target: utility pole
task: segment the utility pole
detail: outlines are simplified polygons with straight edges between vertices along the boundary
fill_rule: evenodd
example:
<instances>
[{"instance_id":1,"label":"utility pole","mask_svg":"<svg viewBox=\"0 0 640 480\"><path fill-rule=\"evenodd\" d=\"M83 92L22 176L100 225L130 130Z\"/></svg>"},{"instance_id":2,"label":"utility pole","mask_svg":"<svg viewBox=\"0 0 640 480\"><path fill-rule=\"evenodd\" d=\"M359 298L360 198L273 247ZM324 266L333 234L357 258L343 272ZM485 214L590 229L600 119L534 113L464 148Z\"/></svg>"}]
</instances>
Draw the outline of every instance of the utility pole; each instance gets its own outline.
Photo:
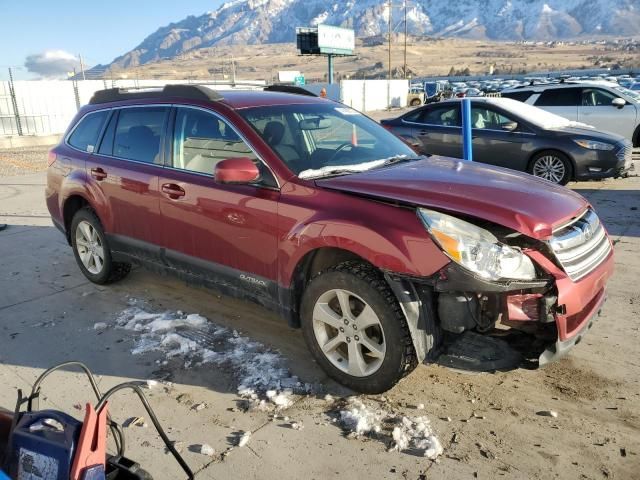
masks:
<instances>
[{"instance_id":1,"label":"utility pole","mask_svg":"<svg viewBox=\"0 0 640 480\"><path fill-rule=\"evenodd\" d=\"M392 76L391 54L392 36L392 0L389 0L388 3L388 79L391 80Z\"/></svg>"},{"instance_id":2,"label":"utility pole","mask_svg":"<svg viewBox=\"0 0 640 480\"><path fill-rule=\"evenodd\" d=\"M407 22L407 0L404 0L403 4L404 6L404 68L403 66L404 79L408 78L407 77L407 35L408 31Z\"/></svg>"},{"instance_id":3,"label":"utility pole","mask_svg":"<svg viewBox=\"0 0 640 480\"><path fill-rule=\"evenodd\" d=\"M83 80L86 80L85 73L84 64L83 60L82 55L79 54L79 60L82 77Z\"/></svg>"},{"instance_id":4,"label":"utility pole","mask_svg":"<svg viewBox=\"0 0 640 480\"><path fill-rule=\"evenodd\" d=\"M18 108L16 92L15 91L15 86L13 76L12 68L10 67L8 68L9 78L9 91L14 112L14 116L16 124L16 128L19 136L23 135L22 125Z\"/></svg>"}]
</instances>

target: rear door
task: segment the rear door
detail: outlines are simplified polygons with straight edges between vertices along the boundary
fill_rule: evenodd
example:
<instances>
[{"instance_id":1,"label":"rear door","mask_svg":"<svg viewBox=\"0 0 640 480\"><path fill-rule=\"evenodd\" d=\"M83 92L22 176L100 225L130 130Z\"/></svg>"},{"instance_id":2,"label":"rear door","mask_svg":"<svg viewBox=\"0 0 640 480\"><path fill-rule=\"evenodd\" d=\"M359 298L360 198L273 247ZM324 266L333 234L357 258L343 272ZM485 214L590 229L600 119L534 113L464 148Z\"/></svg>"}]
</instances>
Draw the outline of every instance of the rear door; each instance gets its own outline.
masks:
<instances>
[{"instance_id":1,"label":"rear door","mask_svg":"<svg viewBox=\"0 0 640 480\"><path fill-rule=\"evenodd\" d=\"M177 106L174 110L172 125L172 152L159 182L161 194L160 209L162 216L162 231L163 245L166 249L166 261L174 268L194 274L207 281L238 291L248 291L267 300L275 298L277 274L277 206L280 194L275 178L246 142L222 116L211 111L195 107ZM216 184L213 176L216 164L222 160L237 157L248 157L258 164L262 179L251 185Z\"/></svg>"},{"instance_id":2,"label":"rear door","mask_svg":"<svg viewBox=\"0 0 640 480\"><path fill-rule=\"evenodd\" d=\"M87 162L87 174L96 192L94 196L104 202L104 210L108 214L103 220L105 230L115 251L122 251L144 257L158 254L161 234L159 205L158 178L163 168L162 143L170 109L166 106L137 106L114 109L99 146Z\"/></svg>"},{"instance_id":3,"label":"rear door","mask_svg":"<svg viewBox=\"0 0 640 480\"><path fill-rule=\"evenodd\" d=\"M481 103L473 103L472 108L473 160L484 163L520 170L525 170L527 165L527 155L526 144L532 139L533 133L527 132L525 125L518 125L518 121L505 113Z\"/></svg>"},{"instance_id":4,"label":"rear door","mask_svg":"<svg viewBox=\"0 0 640 480\"><path fill-rule=\"evenodd\" d=\"M436 105L422 109L422 113L413 123L413 137L418 139L421 152L426 154L441 155L456 158L462 158L461 123L460 104L457 102L440 105Z\"/></svg>"},{"instance_id":5,"label":"rear door","mask_svg":"<svg viewBox=\"0 0 640 480\"><path fill-rule=\"evenodd\" d=\"M613 100L621 97L608 90L596 87L583 88L582 93L582 99L578 114L578 121L594 126L599 130L612 132L622 135L631 141L635 127L636 115L635 107L627 102L623 107L619 107L612 105Z\"/></svg>"},{"instance_id":6,"label":"rear door","mask_svg":"<svg viewBox=\"0 0 640 480\"><path fill-rule=\"evenodd\" d=\"M535 103L535 106L573 121L578 121L578 108L582 101L581 98L582 87L560 87L558 88L548 88L542 91Z\"/></svg>"}]
</instances>

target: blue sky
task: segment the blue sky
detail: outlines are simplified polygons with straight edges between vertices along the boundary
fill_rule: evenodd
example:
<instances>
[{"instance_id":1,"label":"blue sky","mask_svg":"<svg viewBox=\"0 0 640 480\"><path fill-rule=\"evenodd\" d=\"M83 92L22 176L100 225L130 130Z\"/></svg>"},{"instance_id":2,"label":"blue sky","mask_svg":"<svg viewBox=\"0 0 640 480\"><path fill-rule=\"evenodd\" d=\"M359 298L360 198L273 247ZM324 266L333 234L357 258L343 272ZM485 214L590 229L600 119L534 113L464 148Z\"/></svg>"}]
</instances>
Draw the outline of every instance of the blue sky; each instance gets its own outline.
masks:
<instances>
[{"instance_id":1,"label":"blue sky","mask_svg":"<svg viewBox=\"0 0 640 480\"><path fill-rule=\"evenodd\" d=\"M7 66L18 67L14 71L19 79L34 78L23 66L27 56L41 53L46 50L64 50L75 55L82 54L87 64L107 63L139 44L145 37L161 26L180 20L189 15L198 15L217 8L223 1L219 0L5 0L0 0L0 15L3 39L0 43L0 79L7 79Z\"/></svg>"}]
</instances>

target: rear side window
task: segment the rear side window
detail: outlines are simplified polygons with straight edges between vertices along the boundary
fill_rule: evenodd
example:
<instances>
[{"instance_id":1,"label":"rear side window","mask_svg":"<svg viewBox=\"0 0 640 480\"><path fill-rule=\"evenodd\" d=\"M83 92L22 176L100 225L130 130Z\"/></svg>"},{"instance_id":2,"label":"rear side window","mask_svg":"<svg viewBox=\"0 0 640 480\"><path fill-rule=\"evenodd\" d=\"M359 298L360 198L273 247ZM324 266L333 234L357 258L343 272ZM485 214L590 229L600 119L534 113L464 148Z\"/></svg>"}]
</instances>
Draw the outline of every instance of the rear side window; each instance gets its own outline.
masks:
<instances>
[{"instance_id":1,"label":"rear side window","mask_svg":"<svg viewBox=\"0 0 640 480\"><path fill-rule=\"evenodd\" d=\"M404 121L413 122L418 122L423 112L423 110L419 109L417 109L405 115L403 118Z\"/></svg>"},{"instance_id":2,"label":"rear side window","mask_svg":"<svg viewBox=\"0 0 640 480\"><path fill-rule=\"evenodd\" d=\"M147 163L161 163L160 156L161 140L169 109L164 107L138 107L136 108L124 108L120 110L114 137L113 150L113 155L117 157Z\"/></svg>"},{"instance_id":3,"label":"rear side window","mask_svg":"<svg viewBox=\"0 0 640 480\"><path fill-rule=\"evenodd\" d=\"M458 127L461 125L460 118L460 107L458 103L450 106L433 108L423 110L421 117L418 121L421 123L433 125Z\"/></svg>"},{"instance_id":4,"label":"rear side window","mask_svg":"<svg viewBox=\"0 0 640 480\"><path fill-rule=\"evenodd\" d=\"M503 97L508 98L522 102L526 102L531 96L533 92L531 91L514 91L512 92L506 92L501 93L502 98Z\"/></svg>"},{"instance_id":5,"label":"rear side window","mask_svg":"<svg viewBox=\"0 0 640 480\"><path fill-rule=\"evenodd\" d=\"M537 106L573 106L577 107L581 102L581 88L552 88L543 91L535 104Z\"/></svg>"},{"instance_id":6,"label":"rear side window","mask_svg":"<svg viewBox=\"0 0 640 480\"><path fill-rule=\"evenodd\" d=\"M109 114L109 111L101 111L88 114L82 118L69 138L68 143L75 148L89 153L93 153L97 143L100 133Z\"/></svg>"}]
</instances>

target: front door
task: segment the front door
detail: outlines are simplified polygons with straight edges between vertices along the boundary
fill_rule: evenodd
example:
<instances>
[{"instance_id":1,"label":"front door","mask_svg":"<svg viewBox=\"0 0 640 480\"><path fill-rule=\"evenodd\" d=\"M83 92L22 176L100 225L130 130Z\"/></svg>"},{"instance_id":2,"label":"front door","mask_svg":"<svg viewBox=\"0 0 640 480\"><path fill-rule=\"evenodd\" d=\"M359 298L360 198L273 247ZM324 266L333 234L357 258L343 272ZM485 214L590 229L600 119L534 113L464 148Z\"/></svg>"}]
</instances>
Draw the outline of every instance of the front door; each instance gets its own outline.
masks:
<instances>
[{"instance_id":1,"label":"front door","mask_svg":"<svg viewBox=\"0 0 640 480\"><path fill-rule=\"evenodd\" d=\"M274 298L276 293L277 269L277 205L280 194L274 177L248 145L225 120L213 112L199 108L176 106L172 124L173 138L170 158L159 181L161 195L160 206L163 229L163 245L166 249L165 260L172 267L191 274L207 283L214 283L233 294L239 291L250 291L257 297ZM262 174L259 182L249 185L224 185L216 183L213 176L216 164L223 159L248 156L258 164Z\"/></svg>"},{"instance_id":2,"label":"front door","mask_svg":"<svg viewBox=\"0 0 640 480\"><path fill-rule=\"evenodd\" d=\"M599 130L612 132L623 136L631 141L635 127L636 117L636 111L634 105L627 103L621 107L616 106L612 104L613 100L620 97L609 91L601 88L594 87L582 89L582 102L578 112L578 121L594 126Z\"/></svg>"},{"instance_id":3,"label":"front door","mask_svg":"<svg viewBox=\"0 0 640 480\"><path fill-rule=\"evenodd\" d=\"M481 104L472 106L473 161L520 170L526 170L528 153L524 151L524 147L532 134L523 131L524 126L518 125L516 121L505 114Z\"/></svg>"}]
</instances>

